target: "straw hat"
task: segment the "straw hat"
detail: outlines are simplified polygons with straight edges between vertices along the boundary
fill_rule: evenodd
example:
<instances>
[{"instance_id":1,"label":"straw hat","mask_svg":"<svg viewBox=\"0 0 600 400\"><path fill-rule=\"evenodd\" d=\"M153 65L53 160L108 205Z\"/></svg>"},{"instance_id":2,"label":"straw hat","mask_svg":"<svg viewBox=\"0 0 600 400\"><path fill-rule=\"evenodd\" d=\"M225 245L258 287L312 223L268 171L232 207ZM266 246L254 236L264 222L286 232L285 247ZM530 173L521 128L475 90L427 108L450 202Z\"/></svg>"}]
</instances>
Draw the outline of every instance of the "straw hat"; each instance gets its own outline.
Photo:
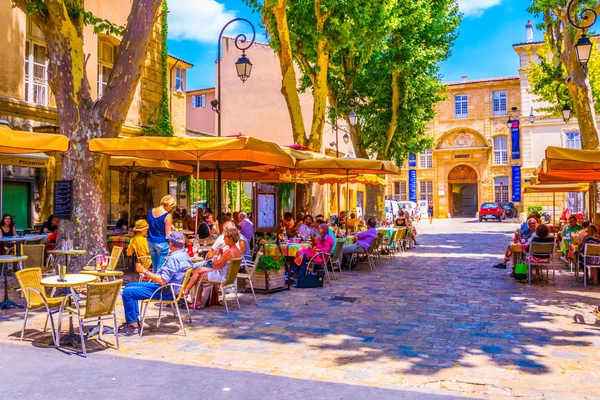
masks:
<instances>
[{"instance_id":1,"label":"straw hat","mask_svg":"<svg viewBox=\"0 0 600 400\"><path fill-rule=\"evenodd\" d=\"M138 232L140 232L149 228L149 226L146 220L142 219L138 219L135 223L135 225L133 229L133 231Z\"/></svg>"}]
</instances>

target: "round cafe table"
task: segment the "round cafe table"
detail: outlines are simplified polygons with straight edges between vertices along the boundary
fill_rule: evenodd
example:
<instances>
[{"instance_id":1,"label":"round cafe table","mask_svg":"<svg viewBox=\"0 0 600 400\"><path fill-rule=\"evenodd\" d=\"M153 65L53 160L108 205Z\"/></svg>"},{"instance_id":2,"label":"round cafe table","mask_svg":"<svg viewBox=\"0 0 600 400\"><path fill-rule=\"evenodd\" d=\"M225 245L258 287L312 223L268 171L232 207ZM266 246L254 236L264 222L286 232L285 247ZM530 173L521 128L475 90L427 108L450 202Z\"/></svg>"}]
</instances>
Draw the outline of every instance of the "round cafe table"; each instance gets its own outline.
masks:
<instances>
[{"instance_id":1,"label":"round cafe table","mask_svg":"<svg viewBox=\"0 0 600 400\"><path fill-rule=\"evenodd\" d=\"M108 277L117 277L122 276L124 275L124 271L111 270L98 270L94 269L92 270L83 270L79 273L81 274L92 275L100 278L101 281Z\"/></svg>"},{"instance_id":2,"label":"round cafe table","mask_svg":"<svg viewBox=\"0 0 600 400\"><path fill-rule=\"evenodd\" d=\"M88 274L66 274L64 281L60 281L60 276L56 275L44 278L41 281L42 286L52 288L68 288L73 296L78 297L74 288L88 284L86 283L94 282L97 278L96 276ZM75 347L77 345L76 341L78 337L74 332L72 317L70 314L69 319L69 334L61 337L61 342L70 343ZM63 303L62 308L65 303Z\"/></svg>"},{"instance_id":3,"label":"round cafe table","mask_svg":"<svg viewBox=\"0 0 600 400\"><path fill-rule=\"evenodd\" d=\"M4 265L2 267L4 274L4 300L0 304L0 309L7 309L13 307L19 308L23 308L23 307L9 300L8 295L7 275L6 272L7 268L4 264L13 263L13 271L14 269L14 263L24 261L28 259L28 257L23 255L19 256L9 255L0 255L0 263Z\"/></svg>"},{"instance_id":4,"label":"round cafe table","mask_svg":"<svg viewBox=\"0 0 600 400\"><path fill-rule=\"evenodd\" d=\"M67 270L71 270L70 266L71 256L76 255L84 255L87 253L86 250L82 249L78 249L66 250L54 249L56 250L49 250L45 253L57 256L61 255L65 256L66 266L67 266Z\"/></svg>"}]
</instances>

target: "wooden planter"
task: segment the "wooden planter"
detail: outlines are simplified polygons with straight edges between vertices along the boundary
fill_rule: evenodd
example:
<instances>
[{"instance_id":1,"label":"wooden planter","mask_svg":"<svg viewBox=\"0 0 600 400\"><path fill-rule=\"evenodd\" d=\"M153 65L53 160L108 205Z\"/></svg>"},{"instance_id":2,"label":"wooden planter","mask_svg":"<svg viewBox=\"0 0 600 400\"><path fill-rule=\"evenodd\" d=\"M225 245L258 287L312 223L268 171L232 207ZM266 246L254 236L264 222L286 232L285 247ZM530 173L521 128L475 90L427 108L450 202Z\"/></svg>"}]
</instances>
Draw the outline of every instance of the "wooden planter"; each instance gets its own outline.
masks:
<instances>
[{"instance_id":1,"label":"wooden planter","mask_svg":"<svg viewBox=\"0 0 600 400\"><path fill-rule=\"evenodd\" d=\"M267 275L265 279L265 272L256 270L252 276L251 280L254 288L260 290L271 291L282 288L286 287L285 278L286 268L282 268L279 270L274 270L266 271ZM268 286L266 285L268 280Z\"/></svg>"}]
</instances>

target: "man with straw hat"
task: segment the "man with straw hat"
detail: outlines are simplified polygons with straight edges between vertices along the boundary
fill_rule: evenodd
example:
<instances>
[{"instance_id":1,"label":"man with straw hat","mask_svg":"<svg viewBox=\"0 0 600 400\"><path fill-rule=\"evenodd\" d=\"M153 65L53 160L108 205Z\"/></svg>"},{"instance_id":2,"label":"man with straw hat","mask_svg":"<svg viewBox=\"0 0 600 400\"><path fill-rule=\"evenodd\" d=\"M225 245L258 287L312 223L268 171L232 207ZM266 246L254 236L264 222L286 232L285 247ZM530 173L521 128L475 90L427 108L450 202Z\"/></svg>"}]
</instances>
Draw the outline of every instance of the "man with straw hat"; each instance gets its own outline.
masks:
<instances>
[{"instance_id":1,"label":"man with straw hat","mask_svg":"<svg viewBox=\"0 0 600 400\"><path fill-rule=\"evenodd\" d=\"M127 257L128 256L136 255L136 262L140 262L147 270L151 270L151 261L148 244L146 237L148 230L148 224L146 220L142 219L138 219L135 223L133 230L135 232L135 236L131 240L126 252Z\"/></svg>"}]
</instances>

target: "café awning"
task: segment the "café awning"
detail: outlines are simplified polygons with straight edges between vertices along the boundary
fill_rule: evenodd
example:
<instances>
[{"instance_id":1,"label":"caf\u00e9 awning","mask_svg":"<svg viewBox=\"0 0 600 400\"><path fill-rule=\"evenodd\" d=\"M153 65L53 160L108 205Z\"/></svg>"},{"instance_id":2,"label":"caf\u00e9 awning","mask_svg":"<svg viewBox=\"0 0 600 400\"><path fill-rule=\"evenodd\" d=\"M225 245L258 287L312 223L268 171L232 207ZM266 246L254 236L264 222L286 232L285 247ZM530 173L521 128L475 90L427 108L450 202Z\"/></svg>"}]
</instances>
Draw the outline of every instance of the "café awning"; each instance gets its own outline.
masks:
<instances>
[{"instance_id":1,"label":"caf\u00e9 awning","mask_svg":"<svg viewBox=\"0 0 600 400\"><path fill-rule=\"evenodd\" d=\"M69 140L66 136L59 134L50 134L21 131L11 129L6 121L2 120L0 123L0 153L9 154L43 153L50 152L66 152L69 147Z\"/></svg>"},{"instance_id":2,"label":"caf\u00e9 awning","mask_svg":"<svg viewBox=\"0 0 600 400\"><path fill-rule=\"evenodd\" d=\"M193 167L189 165L181 164L165 160L143 159L145 158L115 156L110 158L109 168L113 170L128 172L145 172L149 171L160 172L172 172L180 176L191 175L193 172Z\"/></svg>"},{"instance_id":3,"label":"caf\u00e9 awning","mask_svg":"<svg viewBox=\"0 0 600 400\"><path fill-rule=\"evenodd\" d=\"M0 165L8 165L27 168L46 168L48 164L49 157L43 153L38 154L0 154Z\"/></svg>"},{"instance_id":4,"label":"caf\u00e9 awning","mask_svg":"<svg viewBox=\"0 0 600 400\"><path fill-rule=\"evenodd\" d=\"M548 193L571 192L585 192L589 191L589 185L586 183L568 183L566 184L542 184L532 185L524 188L524 193Z\"/></svg>"},{"instance_id":5,"label":"caf\u00e9 awning","mask_svg":"<svg viewBox=\"0 0 600 400\"><path fill-rule=\"evenodd\" d=\"M332 158L316 159L297 160L295 169L299 171L303 171L320 174L352 175L373 174L399 174L401 170L390 161L375 160L355 158Z\"/></svg>"}]
</instances>

